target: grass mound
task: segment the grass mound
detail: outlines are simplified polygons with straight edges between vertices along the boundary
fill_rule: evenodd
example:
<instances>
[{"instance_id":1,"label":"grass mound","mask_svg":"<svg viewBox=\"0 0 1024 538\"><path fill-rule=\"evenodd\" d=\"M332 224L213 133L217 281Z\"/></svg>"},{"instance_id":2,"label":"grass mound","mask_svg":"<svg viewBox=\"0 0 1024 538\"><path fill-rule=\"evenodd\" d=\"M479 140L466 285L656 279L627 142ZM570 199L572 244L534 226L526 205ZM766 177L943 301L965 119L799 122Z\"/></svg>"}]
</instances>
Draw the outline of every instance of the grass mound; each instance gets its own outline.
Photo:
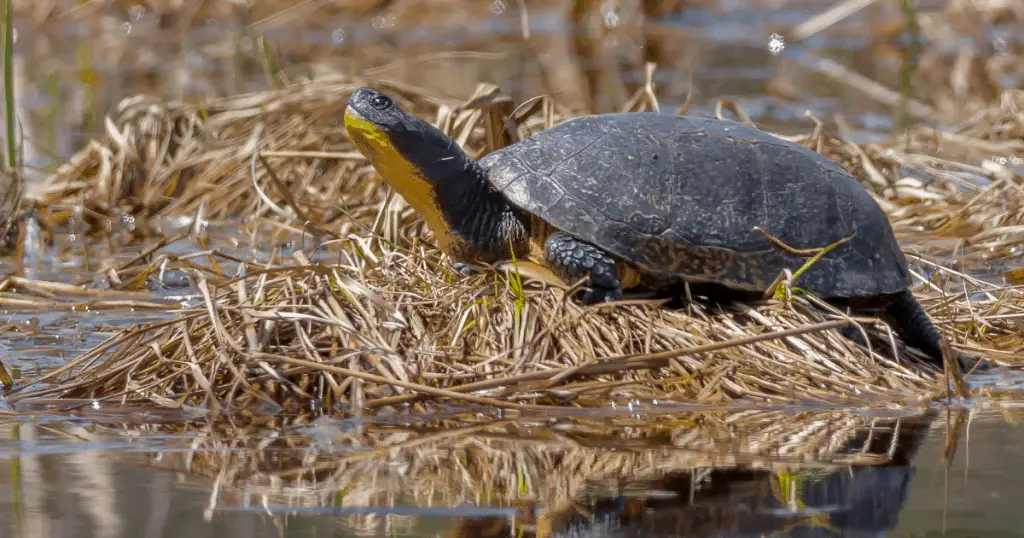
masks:
<instances>
[{"instance_id":1,"label":"grass mound","mask_svg":"<svg viewBox=\"0 0 1024 538\"><path fill-rule=\"evenodd\" d=\"M927 370L909 366L904 350L878 320L853 320L812 307L813 298L800 296L754 304L717 305L698 298L684 310L665 310L655 301L636 301L614 308L580 309L559 286L525 278L525 291L503 270L463 275L428 243L430 233L398 197L393 199L339 125L347 95L366 83L396 93L405 108L434 121L477 158L566 118L556 101L544 97L516 106L494 87L482 86L467 103L447 103L385 81L335 77L211 103L203 107L133 98L121 104L119 117L108 122L108 137L91 143L31 195L44 222L54 225L78 209L95 234L104 233L119 213L146 217L192 215L196 223L244 217L248 226L264 225L319 238L314 265L303 252L270 264L237 259L239 272L233 275L160 252L181 237L165 239L133 262L102 274L111 288L126 289L167 266L191 273L203 302L166 322L132 328L37 382L15 399L47 395L109 399L145 399L169 407L184 405L213 411L270 402L300 409L340 405L349 412L429 400L522 408L605 407L611 402L839 401L865 403L885 398L935 397L945 390ZM1003 166L973 167L931 156L916 132L882 143L858 144L842 136L826 136L819 122L810 134L795 139L847 165L881 201L902 236L923 229L948 242L937 245L905 243L920 281L914 293L957 348L1002 359L1022 348L1015 326L1022 307L1020 290L982 281L962 272L1013 252L1024 204L1023 179ZM871 350L854 346L834 330L853 322L877 337ZM650 82L623 107L629 111L659 108ZM944 145L965 148L986 136L975 124ZM1004 98L986 121L995 129L1017 110ZM912 255L917 248L955 255L948 265ZM136 219L135 233L145 235L147 219ZM200 226L192 228L203 252L207 252ZM59 386L36 387L36 383L59 381Z\"/></svg>"},{"instance_id":2,"label":"grass mound","mask_svg":"<svg viewBox=\"0 0 1024 538\"><path fill-rule=\"evenodd\" d=\"M687 308L670 310L656 300L636 300L622 305L584 308L566 298L566 290L528 279L518 293L508 274L498 270L464 275L429 247L369 249L370 237L351 237L339 260L312 263L299 251L290 262L262 268L243 263L234 279L189 268L203 301L168 321L132 327L40 380L52 384L15 395L12 400L49 396L123 401L143 399L166 407L187 407L203 413L281 405L291 411L322 409L356 415L380 407L412 404L422 411L436 402L524 409L605 408L611 405L670 405L674 403L791 402L808 400L870 405L893 400L916 401L944 395L943 385L924 365L918 365L881 322L826 312L800 294L784 300L718 305L697 297ZM999 314L1020 300L1018 293L969 279L959 282L969 293L922 301L925 307L962 348L985 351L966 331L975 331L990 342L1013 338L1013 330ZM872 350L857 346L834 330L853 322L873 336Z\"/></svg>"}]
</instances>

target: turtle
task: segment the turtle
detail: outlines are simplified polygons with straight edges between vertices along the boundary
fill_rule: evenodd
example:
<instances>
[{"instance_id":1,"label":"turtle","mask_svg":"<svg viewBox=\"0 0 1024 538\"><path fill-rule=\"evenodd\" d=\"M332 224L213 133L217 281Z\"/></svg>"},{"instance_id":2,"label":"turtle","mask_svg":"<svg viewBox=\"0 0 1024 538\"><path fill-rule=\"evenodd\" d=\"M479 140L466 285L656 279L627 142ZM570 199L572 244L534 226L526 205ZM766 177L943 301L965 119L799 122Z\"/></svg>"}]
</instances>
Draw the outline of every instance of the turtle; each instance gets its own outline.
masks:
<instances>
[{"instance_id":1,"label":"turtle","mask_svg":"<svg viewBox=\"0 0 1024 538\"><path fill-rule=\"evenodd\" d=\"M348 96L343 125L358 151L427 224L439 249L457 261L491 264L516 256L539 267L568 284L583 283L581 302L586 305L620 300L628 288L657 288L680 282L717 286L734 292L763 294L785 270L796 271L825 246L833 246L800 275L796 285L841 308L876 313L893 324L904 343L920 350L934 364L942 368L941 335L909 289L912 283L908 262L880 205L856 178L828 157L750 125L725 119L654 112L605 113L579 116L476 159L434 125L405 111L390 95L364 86Z\"/></svg>"}]
</instances>

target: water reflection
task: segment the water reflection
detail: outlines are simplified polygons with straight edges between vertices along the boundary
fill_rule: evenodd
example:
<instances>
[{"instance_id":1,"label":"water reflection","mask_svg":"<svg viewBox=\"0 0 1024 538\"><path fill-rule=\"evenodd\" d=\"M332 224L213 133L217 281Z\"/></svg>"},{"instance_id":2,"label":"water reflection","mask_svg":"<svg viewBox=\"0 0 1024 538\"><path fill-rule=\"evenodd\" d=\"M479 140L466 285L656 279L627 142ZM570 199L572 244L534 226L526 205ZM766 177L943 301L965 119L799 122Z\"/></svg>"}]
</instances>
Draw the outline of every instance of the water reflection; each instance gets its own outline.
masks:
<instances>
[{"instance_id":1,"label":"water reflection","mask_svg":"<svg viewBox=\"0 0 1024 538\"><path fill-rule=\"evenodd\" d=\"M780 464L688 469L665 469L665 475L655 479L631 480L616 485L615 492L589 492L571 506L555 512L536 525L533 533L519 533L518 536L600 537L751 536L853 536L882 535L895 528L908 497L916 469L910 464L924 440L932 419L923 417L917 420L897 421L860 430L843 444L835 455L884 456L882 462L875 465L825 466ZM462 519L451 536L513 536L518 535L506 519Z\"/></svg>"},{"instance_id":2,"label":"water reflection","mask_svg":"<svg viewBox=\"0 0 1024 538\"><path fill-rule=\"evenodd\" d=\"M486 419L400 426L408 417L377 421L300 420L269 416L243 428L208 424L144 423L145 414L137 411L132 423L110 422L112 415L83 409L78 423L37 416L35 424L6 424L0 464L0 534L6 536L73 538L96 536L369 536L525 537L730 536L899 536L941 532L942 528L981 531L988 537L1017 531L1013 492L1024 482L1024 475L1001 464L1019 458L1024 436L990 417L974 418L968 452L964 421L934 413L885 418L838 412L705 412L666 417L515 421ZM943 460L951 455L954 467L947 473Z\"/></svg>"}]
</instances>

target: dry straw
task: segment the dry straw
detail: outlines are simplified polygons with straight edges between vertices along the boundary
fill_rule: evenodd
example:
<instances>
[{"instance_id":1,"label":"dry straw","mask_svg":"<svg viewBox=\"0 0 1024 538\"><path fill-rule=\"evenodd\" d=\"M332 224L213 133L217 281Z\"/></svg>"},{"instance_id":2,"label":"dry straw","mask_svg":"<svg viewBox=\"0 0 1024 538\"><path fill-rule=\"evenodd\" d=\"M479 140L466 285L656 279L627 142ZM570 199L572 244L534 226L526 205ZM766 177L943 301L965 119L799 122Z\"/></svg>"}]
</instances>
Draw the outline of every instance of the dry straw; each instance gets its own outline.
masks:
<instances>
[{"instance_id":1,"label":"dry straw","mask_svg":"<svg viewBox=\"0 0 1024 538\"><path fill-rule=\"evenodd\" d=\"M581 308L558 286L527 279L521 315L516 311L517 289L503 269L463 274L425 240L426 229L399 198L390 198L372 169L352 147L339 123L347 94L360 85L371 84L397 95L405 107L435 122L476 157L566 118L555 101L540 97L517 107L495 88L484 86L466 103L448 103L386 81L337 77L297 83L287 89L228 98L199 107L138 97L125 100L107 123L108 137L92 142L31 195L39 205L43 221L53 226L83 205L96 234L123 210L144 216L194 214L197 225L205 220L243 218L252 231L267 224L302 234L322 261L308 262L309 250L263 264L233 258L213 249L202 251L213 263L202 266L163 252L168 243L190 240L186 235L168 238L132 262L105 272L113 289L127 289L169 267L188 271L202 297L201 304L165 322L129 329L33 384L15 399L52 395L152 402L214 411L273 403L306 410L313 403L357 413L384 406L432 401L518 408L588 407L679 402L773 402L811 399L869 404L885 399L931 398L945 394L940 378L907 360L911 357L882 324L812 307L815 299L794 294L781 301L718 305L698 299L685 308L672 310L649 298L612 308ZM900 231L915 227L948 228L955 223L985 221L986 255L1017 240L1012 230L1021 214L1020 177L1001 167L969 170L992 183L967 189L960 165L914 152L914 137L866 145L824 134L820 125L798 140L848 165L882 201ZM923 305L959 349L1005 359L1019 349L1020 289L997 286L923 259L913 264ZM853 345L834 329L853 322L875 336L871 351ZM1013 115L1020 95L1009 91L990 114L993 125ZM650 81L625 106L632 111L658 107ZM978 251L961 245L956 252L958 260L978 260ZM899 162L914 162L916 179L897 172ZM215 263L231 260L234 273ZM202 225L192 235L203 244Z\"/></svg>"}]
</instances>

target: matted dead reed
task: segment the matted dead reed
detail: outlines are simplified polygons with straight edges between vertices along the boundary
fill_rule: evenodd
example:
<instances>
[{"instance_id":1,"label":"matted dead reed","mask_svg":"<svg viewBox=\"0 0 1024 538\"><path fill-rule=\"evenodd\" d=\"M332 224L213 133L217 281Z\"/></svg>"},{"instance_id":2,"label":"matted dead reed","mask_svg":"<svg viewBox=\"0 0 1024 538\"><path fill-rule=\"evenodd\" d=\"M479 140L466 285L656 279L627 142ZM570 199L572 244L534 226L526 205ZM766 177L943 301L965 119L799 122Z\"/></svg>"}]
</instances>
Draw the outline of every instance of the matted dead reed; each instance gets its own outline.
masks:
<instances>
[{"instance_id":1,"label":"matted dead reed","mask_svg":"<svg viewBox=\"0 0 1024 538\"><path fill-rule=\"evenodd\" d=\"M190 268L203 302L168 321L130 327L45 377L11 397L12 401L54 396L121 401L143 399L165 407L182 407L203 412L237 411L270 404L296 410L321 407L349 414L404 404L436 408L433 403L480 405L529 410L685 403L820 401L859 405L927 400L945 395L942 380L901 347L882 322L826 312L814 298L795 295L783 300L718 305L698 297L684 308L666 309L660 299L636 299L617 306L582 307L567 297L565 288L527 279L520 295L508 274L499 270L463 274L433 249L422 244L412 249L381 243L375 252L369 236L351 236L339 260L312 264L298 251L288 265L240 265L241 276L231 279ZM1024 304L1020 292L961 276L933 288L955 290L942 296L921 288L925 307L959 348L1004 359L1020 345L1014 324ZM871 350L857 346L834 329L853 323L875 337ZM941 268L937 275L957 276Z\"/></svg>"},{"instance_id":2,"label":"matted dead reed","mask_svg":"<svg viewBox=\"0 0 1024 538\"><path fill-rule=\"evenodd\" d=\"M656 415L563 418L553 424L547 419L479 417L458 422L413 417L428 424L392 425L366 423L353 427L327 419L281 425L255 424L245 428L214 425L143 427L142 433L189 439L187 452L162 451L146 459L150 465L182 472L213 489L208 509L256 504L275 509L314 507L334 508L409 505L428 507L512 507L520 510L517 523L538 525L539 537L545 529L558 530L560 517L576 503L585 503L588 498L642 497L650 492L700 498L709 487L708 478L715 469L756 470L798 481L856 466L901 465L914 454L934 418L928 414L905 413L903 418L882 418L835 411L784 411L752 410L739 412L691 411L660 417ZM374 535L387 535L379 526L389 524L377 516L337 514L338 524ZM541 508L542 518L533 521L533 508ZM392 417L399 424L409 417Z\"/></svg>"},{"instance_id":3,"label":"matted dead reed","mask_svg":"<svg viewBox=\"0 0 1024 538\"><path fill-rule=\"evenodd\" d=\"M125 212L137 217L135 234L148 233L147 218L159 215L197 215L201 218L269 219L291 230L310 229L339 238L364 225L378 222L376 230L392 241L401 240L399 229L411 226L412 237L427 231L400 201L390 205L382 220L380 210L387 191L364 159L353 147L341 125L346 97L358 86L369 84L399 95L405 107L442 127L477 157L568 118L553 99L541 98L517 107L496 88L484 85L470 100L460 103L437 98L385 80L345 77L329 77L297 83L285 89L227 98L201 106L136 97L125 99L107 124L108 136L92 142L25 197L38 204L45 225L58 226L80 213L93 232L103 233ZM859 144L851 140L840 118L838 133L828 135L815 118L808 118L809 135L784 137L811 147L846 166L874 193L887 211L900 238L929 256L956 254L955 258L942 260L968 269L1019 256L1024 226L1024 178L1005 160L1024 156L1021 127L1024 123L1024 90L1005 91L989 108L948 133L919 128L882 142ZM660 109L652 84L646 84L622 110ZM731 103L721 105L719 115L726 115Z\"/></svg>"},{"instance_id":4,"label":"matted dead reed","mask_svg":"<svg viewBox=\"0 0 1024 538\"><path fill-rule=\"evenodd\" d=\"M241 217L333 240L316 248L337 259L312 265L302 255L270 265L242 264L244 274L234 279L190 266L205 303L167 322L130 329L40 381L55 381L73 372L57 386L25 392L17 398L58 394L69 397L145 399L167 406L194 406L216 411L267 402L299 406L341 404L350 412L426 399L521 408L602 407L612 402L830 401L867 402L879 398L930 398L942 393L942 386L928 370L910 366L886 326L857 320L879 338L871 351L851 345L834 330L852 320L812 307L809 297L720 306L699 299L684 309L667 310L657 301L637 301L614 308L581 308L567 299L564 289L528 279L524 298L501 270L464 276L426 241L430 232L399 199L391 199L368 163L352 147L339 123L348 93L368 83L395 93L406 107L434 121L476 157L566 118L556 101L543 97L517 107L492 86L482 86L469 102L453 104L386 81L337 77L299 83L285 90L233 97L201 108L138 97L123 102L104 139L94 141L31 195L53 225L83 202L98 232L119 210L145 216L194 214L196 219ZM799 141L847 164L880 199L900 230L929 224L950 229L950 222L984 222L985 256L1020 239L1014 224L1024 212L1021 178L1000 167L971 170L992 183L968 182L936 157L919 163L928 182L908 176L895 163L915 159L905 139L865 146L824 134L820 126ZM915 290L931 315L958 348L1004 360L1023 347L1015 324L1021 315L1021 290L992 285L927 259L914 260L921 283ZM647 80L623 110L659 109L649 67ZM124 270L136 277L154 271L156 251ZM1009 105L993 113L993 125L1017 112ZM960 262L979 252L961 244L956 250ZM122 280L116 272L106 274L113 288Z\"/></svg>"}]
</instances>

